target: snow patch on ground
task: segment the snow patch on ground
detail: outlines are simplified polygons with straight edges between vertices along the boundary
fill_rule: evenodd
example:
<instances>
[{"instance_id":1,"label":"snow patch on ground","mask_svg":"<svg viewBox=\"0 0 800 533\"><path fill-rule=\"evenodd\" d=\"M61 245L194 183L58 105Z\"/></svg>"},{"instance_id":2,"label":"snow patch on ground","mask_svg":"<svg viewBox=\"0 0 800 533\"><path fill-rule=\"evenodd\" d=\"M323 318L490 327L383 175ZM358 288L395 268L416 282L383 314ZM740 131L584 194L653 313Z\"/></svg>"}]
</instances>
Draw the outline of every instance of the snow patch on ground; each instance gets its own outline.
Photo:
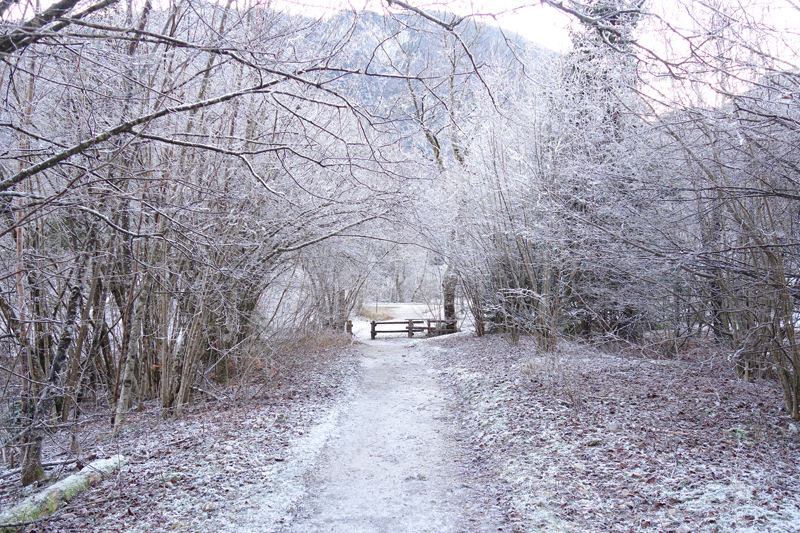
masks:
<instances>
[{"instance_id":1,"label":"snow patch on ground","mask_svg":"<svg viewBox=\"0 0 800 533\"><path fill-rule=\"evenodd\" d=\"M263 446L260 437L267 427L289 421L281 415L270 419L262 413L255 412L239 425L238 431L222 441L208 443L205 453L199 452L196 461L197 468L192 472L193 484L203 486L201 499L188 492L177 493L168 486L161 506L163 514L187 518L172 526L173 530L188 530L199 533L261 532L266 525L279 523L291 513L292 506L305 493L304 477L315 464L325 443L336 430L340 417L352 394L354 384L357 380L355 373L349 373L342 385L344 389L337 402L326 407L324 411L315 413L313 425L298 433L282 446ZM144 533L163 530L158 521L145 519L132 524L125 530L133 533ZM185 469L165 470L162 475L165 484L178 485L186 475Z\"/></svg>"},{"instance_id":2,"label":"snow patch on ground","mask_svg":"<svg viewBox=\"0 0 800 533\"><path fill-rule=\"evenodd\" d=\"M279 531L289 533L381 533L386 532L443 533L496 531L505 524L505 519L481 479L488 479L488 473L473 465L455 437L457 433L452 413L454 407L451 392L441 387L437 380L439 372L433 368L426 354L425 341L404 339L369 340L362 348L362 379L339 425L338 432L332 435L319 462L307 478L308 492L291 523L286 523Z\"/></svg>"},{"instance_id":3,"label":"snow patch on ground","mask_svg":"<svg viewBox=\"0 0 800 533\"><path fill-rule=\"evenodd\" d=\"M307 433L296 440L290 445L284 461L276 464L274 469L265 474L265 484L259 487L253 487L253 495L249 499L249 510L242 512L236 517L227 517L227 522L222 529L215 530L222 532L264 532L265 525L283 523L291 520L293 507L306 491L305 478L318 465L321 452L326 444L336 433L340 426L340 422L351 402L355 391L354 378L347 381L347 391Z\"/></svg>"}]
</instances>

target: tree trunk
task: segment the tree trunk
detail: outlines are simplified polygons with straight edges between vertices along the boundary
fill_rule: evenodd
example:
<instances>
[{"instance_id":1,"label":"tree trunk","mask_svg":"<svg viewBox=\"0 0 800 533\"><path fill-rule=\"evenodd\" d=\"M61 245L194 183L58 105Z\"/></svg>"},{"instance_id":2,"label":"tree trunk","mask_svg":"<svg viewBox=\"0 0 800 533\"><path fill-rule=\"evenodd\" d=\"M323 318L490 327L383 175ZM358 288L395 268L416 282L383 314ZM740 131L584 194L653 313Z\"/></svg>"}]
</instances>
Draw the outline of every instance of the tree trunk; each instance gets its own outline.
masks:
<instances>
[{"instance_id":1,"label":"tree trunk","mask_svg":"<svg viewBox=\"0 0 800 533\"><path fill-rule=\"evenodd\" d=\"M70 363L70 368L66 384L65 391L64 402L62 406L61 419L65 424L68 421L71 403L76 401L76 411L77 409L77 396L80 386L81 374L79 366L82 349L84 343L87 336L89 321L89 315L92 308L96 304L99 293L100 285L101 270L99 262L94 265L91 285L87 299L87 303L83 308L81 315L81 324L75 346L74 354Z\"/></svg>"},{"instance_id":2,"label":"tree trunk","mask_svg":"<svg viewBox=\"0 0 800 533\"><path fill-rule=\"evenodd\" d=\"M142 320L146 304L145 300L150 289L143 287L140 293L134 302L135 308L129 336L119 398L117 402L114 419L113 433L116 433L125 422L128 411L130 407L133 384L134 374L138 358L141 333Z\"/></svg>"},{"instance_id":3,"label":"tree trunk","mask_svg":"<svg viewBox=\"0 0 800 533\"><path fill-rule=\"evenodd\" d=\"M82 292L81 281L86 260L85 254L79 258L73 285L71 290L61 337L54 357L52 361L48 380L37 403L33 419L30 426L24 431L23 442L26 445L23 450L23 459L21 475L21 483L25 486L42 479L44 475L41 458L42 433L47 419L50 415L57 396L60 390L60 372L67 359L68 352L74 336L78 310L82 301Z\"/></svg>"},{"instance_id":4,"label":"tree trunk","mask_svg":"<svg viewBox=\"0 0 800 533\"><path fill-rule=\"evenodd\" d=\"M443 308L444 320L449 321L453 321L457 320L455 303L456 295L456 291L458 279L449 264L443 276L442 290L443 288Z\"/></svg>"}]
</instances>

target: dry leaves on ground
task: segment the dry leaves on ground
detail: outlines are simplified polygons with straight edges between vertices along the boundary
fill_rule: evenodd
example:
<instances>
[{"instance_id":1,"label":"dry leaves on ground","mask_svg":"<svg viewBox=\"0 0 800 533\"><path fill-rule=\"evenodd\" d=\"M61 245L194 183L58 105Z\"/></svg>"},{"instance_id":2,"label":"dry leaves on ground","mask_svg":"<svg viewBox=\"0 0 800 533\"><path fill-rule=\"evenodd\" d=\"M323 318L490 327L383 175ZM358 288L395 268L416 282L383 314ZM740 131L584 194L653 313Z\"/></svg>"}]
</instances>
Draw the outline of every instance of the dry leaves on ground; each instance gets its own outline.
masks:
<instances>
[{"instance_id":1,"label":"dry leaves on ground","mask_svg":"<svg viewBox=\"0 0 800 533\"><path fill-rule=\"evenodd\" d=\"M640 353L611 354L586 346L564 342L556 354L539 354L526 338L513 348L500 336L474 337L471 333L429 341L442 372L461 398L461 422L470 429L473 453L492 463L501 480L506 483L510 517L518 530L533 531L800 532L800 472L797 461L800 445L798 427L782 409L782 394L778 385L768 381L749 383L737 379L724 356L698 350L675 359L651 359Z\"/></svg>"},{"instance_id":2,"label":"dry leaves on ground","mask_svg":"<svg viewBox=\"0 0 800 533\"><path fill-rule=\"evenodd\" d=\"M340 397L354 373L356 360L350 349L337 346L306 350L283 376L266 387L260 378L246 385L261 392L257 398L242 403L200 402L179 417L164 418L154 404L147 403L143 413L131 413L128 423L116 437L110 437L107 415L87 423L80 429L86 455L101 457L121 453L130 459L122 472L81 494L51 518L21 529L26 532L154 532L171 531L218 532L236 529L236 523L256 507L256 499L280 485L288 464L295 461L291 444L311 428ZM1 477L0 506L10 505L26 494L41 488L19 489L16 477ZM60 433L47 443L46 456L52 458L68 447ZM68 469L50 472L51 479L71 473ZM285 506L292 502L277 499Z\"/></svg>"},{"instance_id":3,"label":"dry leaves on ground","mask_svg":"<svg viewBox=\"0 0 800 533\"><path fill-rule=\"evenodd\" d=\"M457 399L458 438L474 466L469 473L487 496L479 505L502 508L509 522L508 531L800 532L800 472L797 463L800 440L797 424L784 415L780 388L772 382L745 383L734 376L726 357L699 349L676 359L654 359L636 352L611 354L586 346L564 342L556 354L540 354L526 338L512 348L499 335L477 338L470 333L414 342L438 364L440 378L451 387ZM293 449L343 397L357 366L351 352L336 347L309 351L299 365L255 400L238 404L200 403L178 418L165 418L152 406L133 416L120 436L109 438L107 421L95 420L82 427L81 440L93 444L82 457L123 453L132 460L122 473L82 494L53 518L24 528L29 532L191 531L220 533L235 530L242 517L264 510L266 500L277 506L270 518L281 519L299 491L280 499L288 477L301 477L291 464L313 465L314 458ZM13 479L0 474L0 505L7 505L24 495ZM48 446L49 459L68 460L66 435L54 437ZM74 464L55 467L65 475Z\"/></svg>"}]
</instances>

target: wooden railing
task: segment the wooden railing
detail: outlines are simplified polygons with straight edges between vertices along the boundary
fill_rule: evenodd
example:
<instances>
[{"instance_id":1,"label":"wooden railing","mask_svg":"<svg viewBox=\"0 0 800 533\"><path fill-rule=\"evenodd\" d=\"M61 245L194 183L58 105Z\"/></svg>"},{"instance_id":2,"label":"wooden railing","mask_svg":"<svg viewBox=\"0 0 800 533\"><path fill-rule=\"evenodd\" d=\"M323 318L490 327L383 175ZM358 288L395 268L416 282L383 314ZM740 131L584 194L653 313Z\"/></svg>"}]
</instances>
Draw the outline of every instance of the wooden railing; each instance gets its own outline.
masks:
<instances>
[{"instance_id":1,"label":"wooden railing","mask_svg":"<svg viewBox=\"0 0 800 533\"><path fill-rule=\"evenodd\" d=\"M408 338L412 338L415 332L419 332L434 335L440 335L448 333L453 333L457 331L457 320L421 319L404 319L402 320L376 321L376 320L371 321L371 339L374 340L379 333L383 334L388 333L407 333ZM385 329L377 330L378 326L384 326L382 325L395 326L404 325L405 327L401 329Z\"/></svg>"}]
</instances>

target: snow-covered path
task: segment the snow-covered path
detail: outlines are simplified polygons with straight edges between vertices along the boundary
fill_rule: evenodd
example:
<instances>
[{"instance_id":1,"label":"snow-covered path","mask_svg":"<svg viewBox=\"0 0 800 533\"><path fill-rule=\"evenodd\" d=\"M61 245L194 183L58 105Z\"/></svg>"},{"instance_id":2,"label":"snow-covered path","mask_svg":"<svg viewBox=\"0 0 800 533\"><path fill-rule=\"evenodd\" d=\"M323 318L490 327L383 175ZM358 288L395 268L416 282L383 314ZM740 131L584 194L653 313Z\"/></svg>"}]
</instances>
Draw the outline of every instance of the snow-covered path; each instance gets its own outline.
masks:
<instances>
[{"instance_id":1,"label":"snow-covered path","mask_svg":"<svg viewBox=\"0 0 800 533\"><path fill-rule=\"evenodd\" d=\"M295 509L295 514L279 531L288 533L323 532L415 532L497 531L501 521L498 517L487 516L480 507L480 489L464 477L463 456L455 438L452 397L435 380L435 371L426 357L422 342L405 339L379 339L362 345L362 377L349 405L343 410L338 429L330 438L317 466L307 475L308 493Z\"/></svg>"}]
</instances>

